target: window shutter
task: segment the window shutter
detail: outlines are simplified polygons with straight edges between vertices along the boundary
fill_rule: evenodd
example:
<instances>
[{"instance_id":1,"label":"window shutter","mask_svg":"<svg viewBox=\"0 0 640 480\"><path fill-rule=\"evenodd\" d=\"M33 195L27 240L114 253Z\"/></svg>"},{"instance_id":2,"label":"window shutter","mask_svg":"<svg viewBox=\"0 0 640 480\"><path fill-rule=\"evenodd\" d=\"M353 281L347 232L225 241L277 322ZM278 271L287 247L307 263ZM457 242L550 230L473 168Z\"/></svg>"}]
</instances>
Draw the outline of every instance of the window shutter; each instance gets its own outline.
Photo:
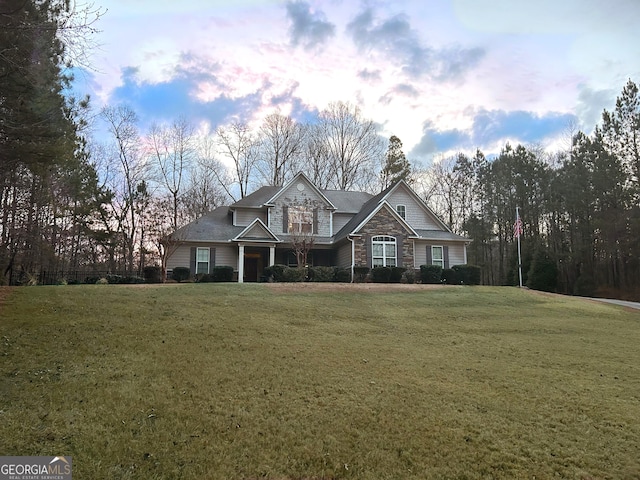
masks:
<instances>
[{"instance_id":1,"label":"window shutter","mask_svg":"<svg viewBox=\"0 0 640 480\"><path fill-rule=\"evenodd\" d=\"M396 266L401 267L403 267L403 243L404 237L403 235L399 235L395 237L396 241Z\"/></svg>"},{"instance_id":2,"label":"window shutter","mask_svg":"<svg viewBox=\"0 0 640 480\"><path fill-rule=\"evenodd\" d=\"M366 257L367 267L371 268L373 267L372 262L372 248L371 235L365 235L364 237L364 241L365 245L364 246L366 253Z\"/></svg>"},{"instance_id":3,"label":"window shutter","mask_svg":"<svg viewBox=\"0 0 640 480\"><path fill-rule=\"evenodd\" d=\"M216 249L214 248L210 248L209 265L209 273L212 274L215 266L215 253Z\"/></svg>"},{"instance_id":4,"label":"window shutter","mask_svg":"<svg viewBox=\"0 0 640 480\"><path fill-rule=\"evenodd\" d=\"M282 232L284 233L288 233L288 206L283 206L283 216L282 214L283 220L283 228Z\"/></svg>"},{"instance_id":5,"label":"window shutter","mask_svg":"<svg viewBox=\"0 0 640 480\"><path fill-rule=\"evenodd\" d=\"M317 234L318 232L318 209L316 206L313 211L313 220L312 233Z\"/></svg>"},{"instance_id":6,"label":"window shutter","mask_svg":"<svg viewBox=\"0 0 640 480\"><path fill-rule=\"evenodd\" d=\"M449 247L445 245L444 247L443 245L443 250L444 268L446 269L450 268L449 265Z\"/></svg>"},{"instance_id":7,"label":"window shutter","mask_svg":"<svg viewBox=\"0 0 640 480\"><path fill-rule=\"evenodd\" d=\"M196 257L197 247L191 247L190 252L190 275L193 276L196 274Z\"/></svg>"},{"instance_id":8,"label":"window shutter","mask_svg":"<svg viewBox=\"0 0 640 480\"><path fill-rule=\"evenodd\" d=\"M432 247L431 245L427 245L426 248L426 265L432 265Z\"/></svg>"}]
</instances>

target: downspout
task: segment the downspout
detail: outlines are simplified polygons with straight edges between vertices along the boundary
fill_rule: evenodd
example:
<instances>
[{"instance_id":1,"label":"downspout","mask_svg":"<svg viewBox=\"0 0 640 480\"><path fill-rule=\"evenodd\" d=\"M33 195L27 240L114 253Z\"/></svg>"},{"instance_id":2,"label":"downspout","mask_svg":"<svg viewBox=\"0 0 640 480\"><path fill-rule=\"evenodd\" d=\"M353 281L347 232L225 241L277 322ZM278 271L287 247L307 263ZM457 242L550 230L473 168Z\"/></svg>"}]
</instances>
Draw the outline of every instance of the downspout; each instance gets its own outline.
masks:
<instances>
[{"instance_id":1,"label":"downspout","mask_svg":"<svg viewBox=\"0 0 640 480\"><path fill-rule=\"evenodd\" d=\"M355 244L354 240L351 236L347 236L347 237L351 243L351 268L350 266L351 272L351 283L355 282L354 281L354 277L355 257Z\"/></svg>"}]
</instances>

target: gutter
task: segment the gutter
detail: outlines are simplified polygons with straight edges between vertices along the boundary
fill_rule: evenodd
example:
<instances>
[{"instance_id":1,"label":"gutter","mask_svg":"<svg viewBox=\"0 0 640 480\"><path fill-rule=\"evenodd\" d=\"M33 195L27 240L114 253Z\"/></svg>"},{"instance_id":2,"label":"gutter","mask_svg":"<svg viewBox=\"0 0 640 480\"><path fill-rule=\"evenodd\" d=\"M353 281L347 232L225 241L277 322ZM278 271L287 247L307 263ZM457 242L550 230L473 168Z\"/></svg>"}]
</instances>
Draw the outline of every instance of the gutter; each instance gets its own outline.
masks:
<instances>
[{"instance_id":1,"label":"gutter","mask_svg":"<svg viewBox=\"0 0 640 480\"><path fill-rule=\"evenodd\" d=\"M351 242L351 283L355 282L354 281L354 277L355 257L355 244L354 239L351 235L347 235L348 240Z\"/></svg>"}]
</instances>

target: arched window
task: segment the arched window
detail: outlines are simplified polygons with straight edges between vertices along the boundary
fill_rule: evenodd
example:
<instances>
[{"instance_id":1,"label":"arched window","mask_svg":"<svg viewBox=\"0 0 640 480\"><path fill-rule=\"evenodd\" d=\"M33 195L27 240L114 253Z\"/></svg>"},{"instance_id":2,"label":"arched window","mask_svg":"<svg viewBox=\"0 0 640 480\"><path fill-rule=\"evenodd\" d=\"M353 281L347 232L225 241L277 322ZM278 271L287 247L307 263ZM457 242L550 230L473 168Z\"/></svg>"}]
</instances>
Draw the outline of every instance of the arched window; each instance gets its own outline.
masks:
<instances>
[{"instance_id":1,"label":"arched window","mask_svg":"<svg viewBox=\"0 0 640 480\"><path fill-rule=\"evenodd\" d=\"M372 267L383 266L396 266L396 238L389 236L376 236L372 238Z\"/></svg>"}]
</instances>

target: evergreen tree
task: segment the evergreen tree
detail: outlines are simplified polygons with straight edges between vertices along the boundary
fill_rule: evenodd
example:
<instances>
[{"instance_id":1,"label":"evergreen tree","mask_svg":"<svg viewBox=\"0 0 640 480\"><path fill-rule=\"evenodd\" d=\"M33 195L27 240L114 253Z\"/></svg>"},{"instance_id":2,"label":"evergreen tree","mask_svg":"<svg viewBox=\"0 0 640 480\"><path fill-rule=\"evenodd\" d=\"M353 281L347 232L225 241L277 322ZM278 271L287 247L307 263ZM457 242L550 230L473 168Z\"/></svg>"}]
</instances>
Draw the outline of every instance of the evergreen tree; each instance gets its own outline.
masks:
<instances>
[{"instance_id":1,"label":"evergreen tree","mask_svg":"<svg viewBox=\"0 0 640 480\"><path fill-rule=\"evenodd\" d=\"M410 182L412 170L410 164L402 150L402 141L395 135L390 137L387 152L385 158L385 164L380 174L382 183L382 188L383 190L397 182L403 180Z\"/></svg>"}]
</instances>

